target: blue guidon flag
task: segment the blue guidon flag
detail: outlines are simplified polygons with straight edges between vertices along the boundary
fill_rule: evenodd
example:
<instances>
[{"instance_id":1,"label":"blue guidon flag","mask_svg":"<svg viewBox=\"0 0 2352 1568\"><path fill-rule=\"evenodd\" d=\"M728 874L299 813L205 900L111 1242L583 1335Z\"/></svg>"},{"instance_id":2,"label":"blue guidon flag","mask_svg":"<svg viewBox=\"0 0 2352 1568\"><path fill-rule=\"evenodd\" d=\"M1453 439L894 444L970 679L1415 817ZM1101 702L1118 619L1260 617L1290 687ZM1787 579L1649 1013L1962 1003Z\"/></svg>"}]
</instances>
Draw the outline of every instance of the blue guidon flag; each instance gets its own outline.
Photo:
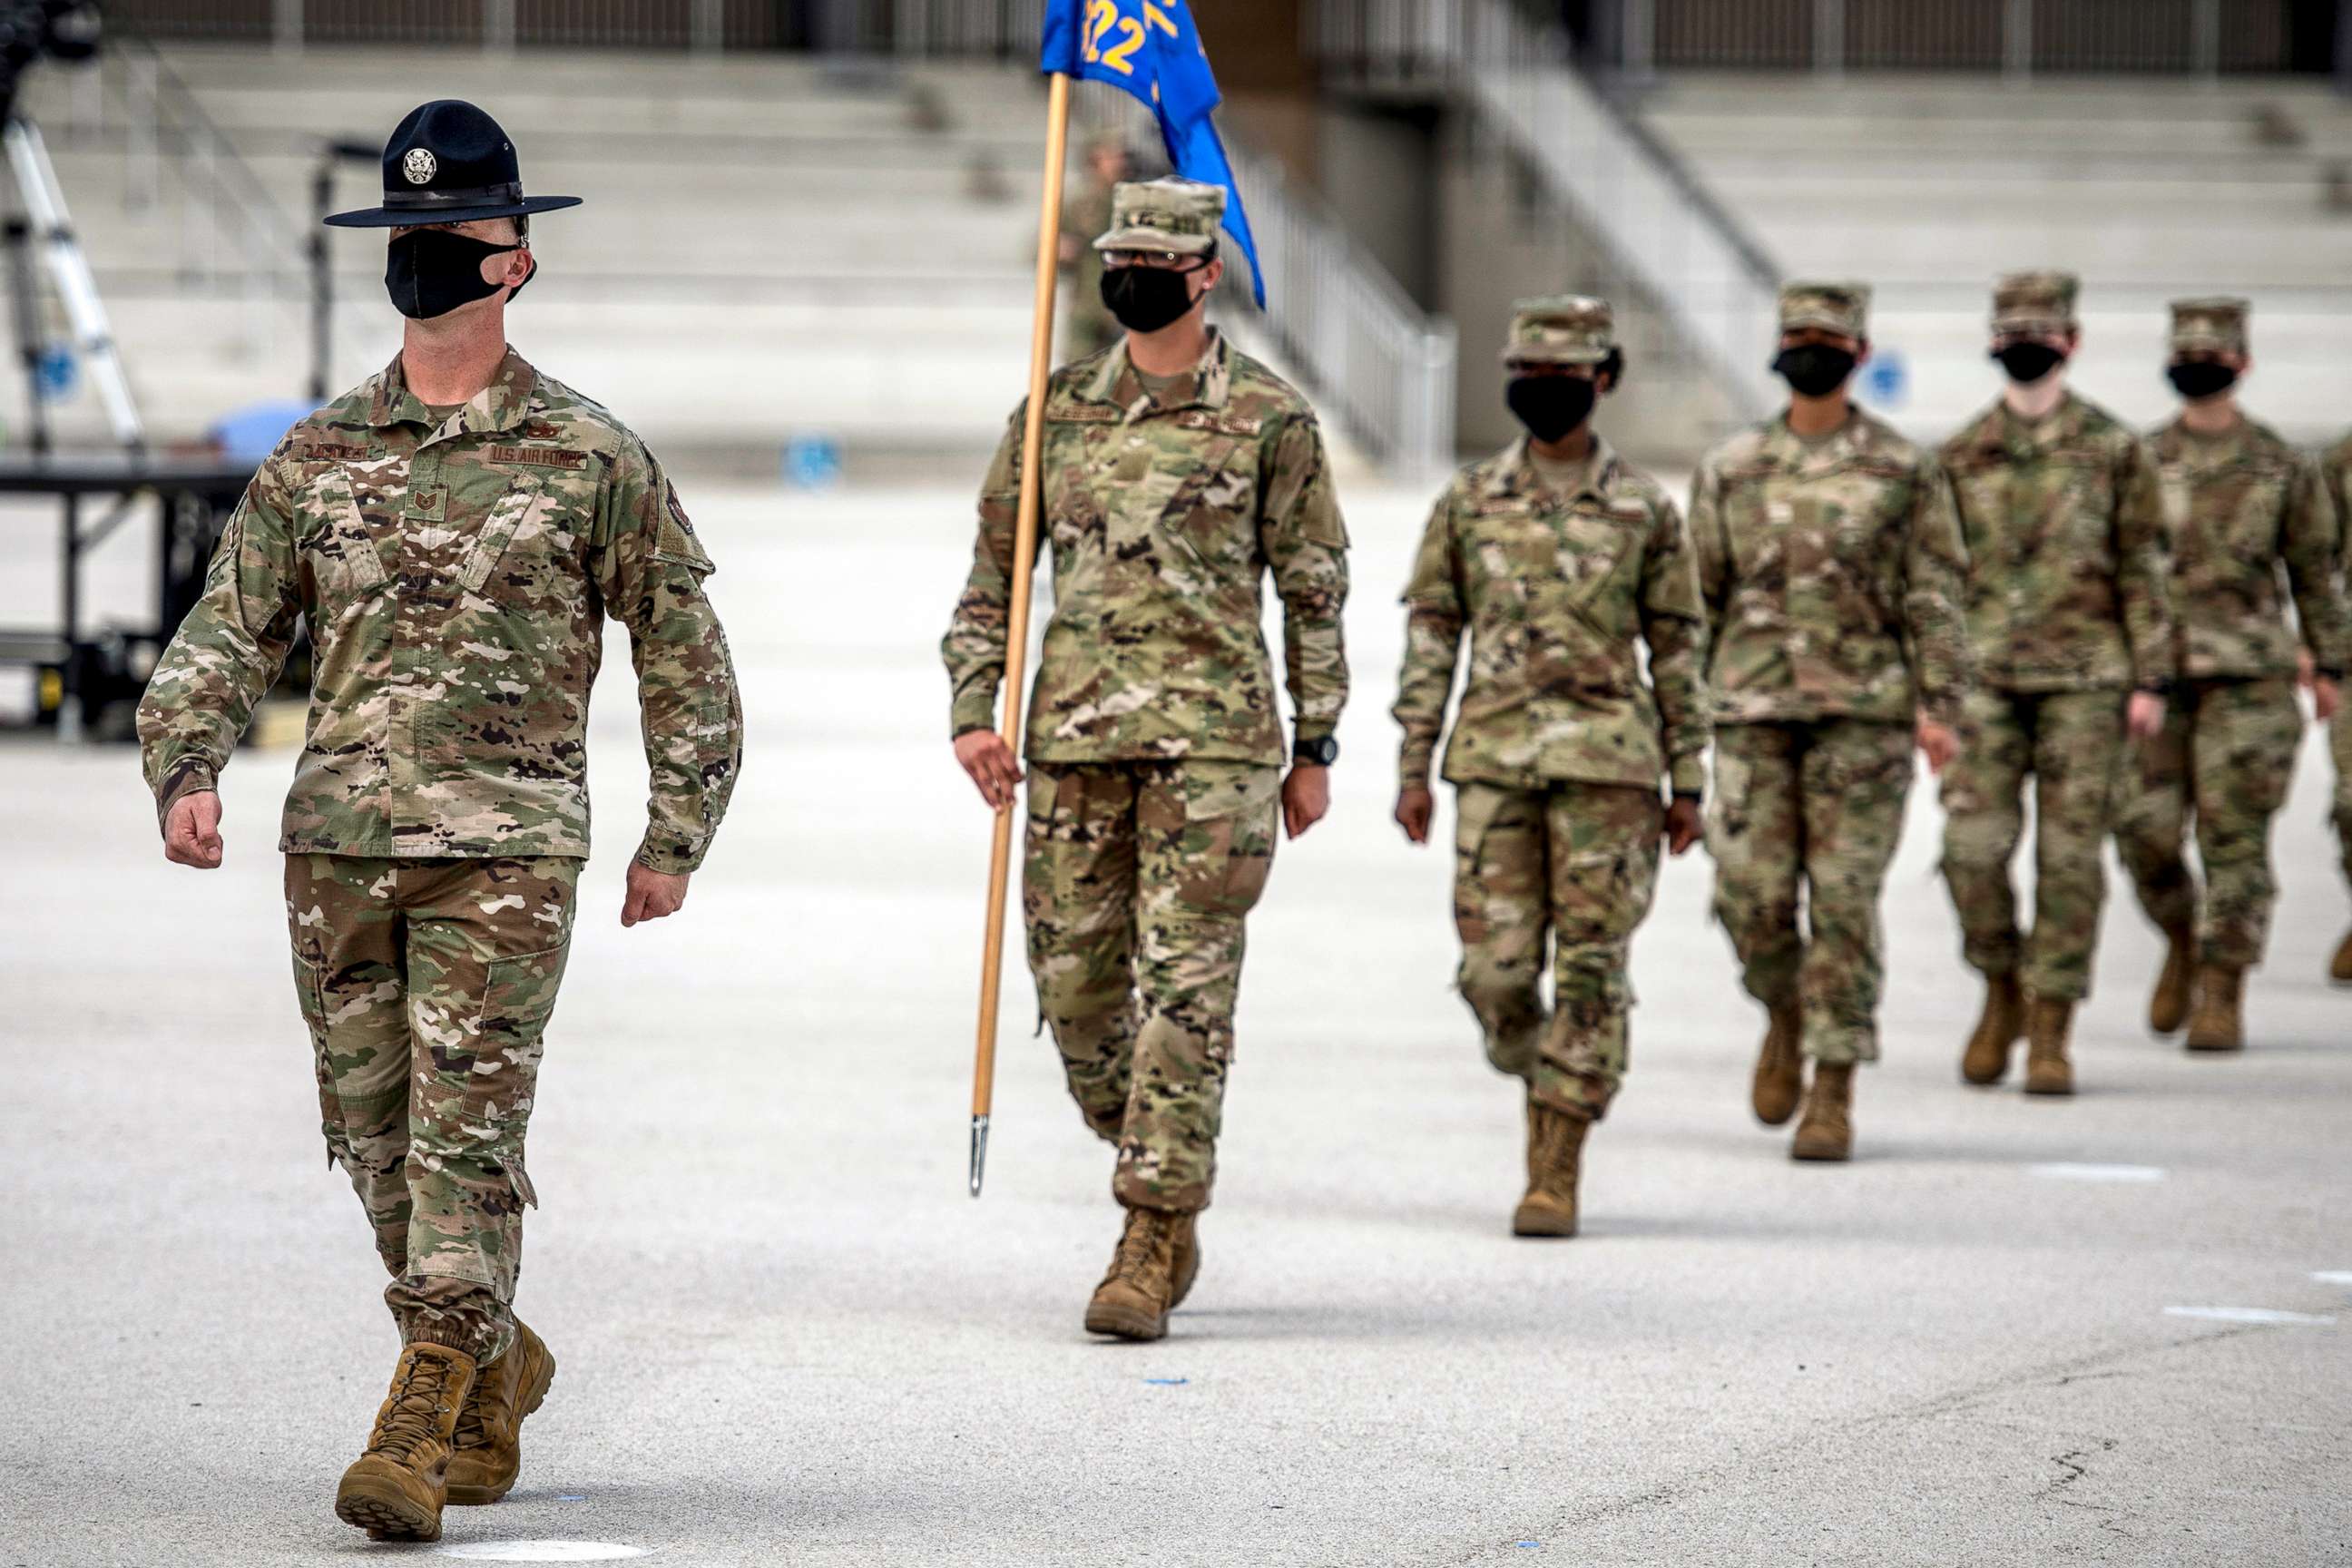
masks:
<instances>
[{"instance_id":1,"label":"blue guidon flag","mask_svg":"<svg viewBox=\"0 0 2352 1568\"><path fill-rule=\"evenodd\" d=\"M1222 97L1186 0L1047 0L1043 34L1041 70L1116 86L1148 105L1157 118L1168 156L1178 175L1225 188L1228 199L1223 225L1249 266L1256 301L1262 310L1266 300L1253 237L1230 164L1213 120Z\"/></svg>"}]
</instances>

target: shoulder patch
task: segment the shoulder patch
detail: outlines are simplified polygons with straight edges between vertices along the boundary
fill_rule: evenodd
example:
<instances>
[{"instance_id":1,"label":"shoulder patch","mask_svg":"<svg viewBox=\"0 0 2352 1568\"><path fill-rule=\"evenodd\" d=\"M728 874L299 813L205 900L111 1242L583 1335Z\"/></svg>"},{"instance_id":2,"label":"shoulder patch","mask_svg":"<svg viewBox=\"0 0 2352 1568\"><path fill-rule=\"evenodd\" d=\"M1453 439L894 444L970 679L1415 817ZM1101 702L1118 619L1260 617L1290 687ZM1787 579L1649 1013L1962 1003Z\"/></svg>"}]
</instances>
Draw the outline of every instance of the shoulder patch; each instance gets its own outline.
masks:
<instances>
[{"instance_id":1,"label":"shoulder patch","mask_svg":"<svg viewBox=\"0 0 2352 1568\"><path fill-rule=\"evenodd\" d=\"M490 461L568 468L578 468L586 466L589 456L586 452L543 447L516 447L493 445L488 453Z\"/></svg>"}]
</instances>

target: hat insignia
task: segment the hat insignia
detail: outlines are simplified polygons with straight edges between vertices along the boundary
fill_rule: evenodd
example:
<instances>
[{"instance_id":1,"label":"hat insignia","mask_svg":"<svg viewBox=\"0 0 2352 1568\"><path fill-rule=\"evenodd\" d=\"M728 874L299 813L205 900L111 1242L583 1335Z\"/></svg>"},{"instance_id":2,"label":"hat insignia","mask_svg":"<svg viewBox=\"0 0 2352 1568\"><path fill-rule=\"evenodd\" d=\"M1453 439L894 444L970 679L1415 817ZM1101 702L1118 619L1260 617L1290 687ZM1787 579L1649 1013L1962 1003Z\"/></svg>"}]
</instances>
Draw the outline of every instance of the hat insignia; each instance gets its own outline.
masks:
<instances>
[{"instance_id":1,"label":"hat insignia","mask_svg":"<svg viewBox=\"0 0 2352 1568\"><path fill-rule=\"evenodd\" d=\"M425 147L411 149L406 154L403 165L404 174L412 184L425 185L432 180L436 171L437 163L434 154Z\"/></svg>"}]
</instances>

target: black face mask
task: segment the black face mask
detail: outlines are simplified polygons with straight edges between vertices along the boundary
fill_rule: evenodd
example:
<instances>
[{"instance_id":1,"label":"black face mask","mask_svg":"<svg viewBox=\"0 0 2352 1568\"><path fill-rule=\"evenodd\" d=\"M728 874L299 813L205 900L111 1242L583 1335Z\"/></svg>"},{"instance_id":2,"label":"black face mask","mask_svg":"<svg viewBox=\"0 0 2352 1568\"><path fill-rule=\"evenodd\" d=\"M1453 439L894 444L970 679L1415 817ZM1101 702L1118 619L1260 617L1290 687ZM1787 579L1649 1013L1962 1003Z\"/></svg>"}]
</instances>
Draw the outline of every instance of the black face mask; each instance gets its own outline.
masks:
<instances>
[{"instance_id":1,"label":"black face mask","mask_svg":"<svg viewBox=\"0 0 2352 1568\"><path fill-rule=\"evenodd\" d=\"M2171 364L2168 369L2168 379L2183 398L2197 401L2215 396L2231 389L2239 379L2239 373L2228 365L2213 361L2185 361Z\"/></svg>"},{"instance_id":2,"label":"black face mask","mask_svg":"<svg viewBox=\"0 0 2352 1568\"><path fill-rule=\"evenodd\" d=\"M2000 362L2011 380L2021 384L2039 382L2065 362L2066 354L2044 342L2022 342L2011 344L1994 353L1991 357Z\"/></svg>"},{"instance_id":3,"label":"black face mask","mask_svg":"<svg viewBox=\"0 0 2352 1568\"><path fill-rule=\"evenodd\" d=\"M1826 344L1810 344L1780 350L1770 368L1789 383L1797 393L1818 398L1834 392L1850 378L1858 362L1854 354Z\"/></svg>"},{"instance_id":4,"label":"black face mask","mask_svg":"<svg viewBox=\"0 0 2352 1568\"><path fill-rule=\"evenodd\" d=\"M385 282L392 300L403 315L418 321L436 318L497 292L503 283L483 281L479 266L485 258L523 248L520 244L498 245L442 229L419 229L390 241Z\"/></svg>"},{"instance_id":5,"label":"black face mask","mask_svg":"<svg viewBox=\"0 0 2352 1568\"><path fill-rule=\"evenodd\" d=\"M1160 331L1182 318L1193 306L1187 273L1161 268L1129 266L1105 270L1101 283L1101 298L1122 327L1140 334Z\"/></svg>"},{"instance_id":6,"label":"black face mask","mask_svg":"<svg viewBox=\"0 0 2352 1568\"><path fill-rule=\"evenodd\" d=\"M1548 443L1557 442L1586 422L1595 404L1599 389L1593 381L1569 375L1519 375L1509 380L1506 397L1512 413L1537 439Z\"/></svg>"}]
</instances>

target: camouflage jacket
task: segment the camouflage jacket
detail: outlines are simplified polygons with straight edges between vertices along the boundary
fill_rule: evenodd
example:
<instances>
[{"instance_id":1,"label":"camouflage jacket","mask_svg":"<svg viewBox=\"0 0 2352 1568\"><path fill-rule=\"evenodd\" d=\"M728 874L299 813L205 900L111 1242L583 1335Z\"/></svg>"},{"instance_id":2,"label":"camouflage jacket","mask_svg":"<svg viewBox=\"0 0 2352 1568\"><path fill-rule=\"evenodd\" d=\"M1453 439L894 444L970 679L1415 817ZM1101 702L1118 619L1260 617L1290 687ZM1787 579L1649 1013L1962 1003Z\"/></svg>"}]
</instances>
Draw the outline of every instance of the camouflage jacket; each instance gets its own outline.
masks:
<instances>
[{"instance_id":1,"label":"camouflage jacket","mask_svg":"<svg viewBox=\"0 0 2352 1568\"><path fill-rule=\"evenodd\" d=\"M1334 731L1349 689L1340 617L1348 588L1346 542L1318 422L1301 396L1262 365L1218 338L1201 365L1154 404L1129 364L1124 342L1058 370L1050 383L1045 422L1040 548L1052 548L1055 606L1045 634L1027 723L1026 753L1036 762L1076 763L1182 756L1279 763L1285 757L1263 627L1262 580L1269 567L1285 608L1287 679L1302 737L1322 738ZM951 683L954 732L992 727L1003 673L1026 402L1014 414L982 488L975 562L941 648Z\"/></svg>"},{"instance_id":2,"label":"camouflage jacket","mask_svg":"<svg viewBox=\"0 0 2352 1568\"><path fill-rule=\"evenodd\" d=\"M1965 566L1947 478L1933 456L1858 409L1843 428L1811 444L1789 430L1784 415L1730 437L1705 457L1695 479L1689 524L1709 620L1708 667L1717 723L1803 721L1839 716L1907 724L1921 709L1940 721L1951 722L1972 676L1961 604Z\"/></svg>"},{"instance_id":3,"label":"camouflage jacket","mask_svg":"<svg viewBox=\"0 0 2352 1568\"><path fill-rule=\"evenodd\" d=\"M2263 425L2242 416L2232 431L2219 437L2200 437L2177 420L2156 433L2154 445L2173 542L2173 578L2181 671L2188 678L2274 678L2295 673L2296 628L2286 616L2285 599L2291 590L2302 637L2321 671L2341 673L2347 658L2346 607L2337 578L2338 546L2336 513L2318 466Z\"/></svg>"},{"instance_id":4,"label":"camouflage jacket","mask_svg":"<svg viewBox=\"0 0 2352 1568\"><path fill-rule=\"evenodd\" d=\"M2319 467L2336 510L2338 531L2338 572L2352 575L2352 434L2347 434L2318 456Z\"/></svg>"},{"instance_id":5,"label":"camouflage jacket","mask_svg":"<svg viewBox=\"0 0 2352 1568\"><path fill-rule=\"evenodd\" d=\"M590 842L584 730L607 610L630 629L651 778L650 824L637 858L655 869L681 873L698 866L723 814L740 758L740 710L727 645L701 584L712 567L657 463L604 409L541 374L510 350L491 385L438 426L404 384L399 363L295 426L252 479L214 555L205 589L155 670L138 713L146 774L162 809L214 782L288 654L299 615L310 627L316 660L306 741L283 816L283 850L368 857L585 856Z\"/></svg>"},{"instance_id":6,"label":"camouflage jacket","mask_svg":"<svg viewBox=\"0 0 2352 1568\"><path fill-rule=\"evenodd\" d=\"M1656 482L1597 441L1587 483L1572 497L1557 494L1536 471L1525 437L1499 455L1460 470L1434 506L1404 597L1410 615L1395 717L1404 732L1399 769L1402 787L1424 786L1452 689L1463 629L1471 632L1470 672L1444 767L1446 781L1529 788L1558 780L1655 788L1667 772L1676 793L1700 794L1708 734L1703 673L1705 614L1688 540L1678 510ZM1645 680L1637 644L1649 648Z\"/></svg>"},{"instance_id":7,"label":"camouflage jacket","mask_svg":"<svg viewBox=\"0 0 2352 1568\"><path fill-rule=\"evenodd\" d=\"M2030 427L2000 403L1950 439L1941 453L1954 487L1969 561L1967 614L1981 680L1989 685L2026 692L2168 687L2176 673L2163 504L2153 455L2132 429L2071 392L2047 420Z\"/></svg>"}]
</instances>

